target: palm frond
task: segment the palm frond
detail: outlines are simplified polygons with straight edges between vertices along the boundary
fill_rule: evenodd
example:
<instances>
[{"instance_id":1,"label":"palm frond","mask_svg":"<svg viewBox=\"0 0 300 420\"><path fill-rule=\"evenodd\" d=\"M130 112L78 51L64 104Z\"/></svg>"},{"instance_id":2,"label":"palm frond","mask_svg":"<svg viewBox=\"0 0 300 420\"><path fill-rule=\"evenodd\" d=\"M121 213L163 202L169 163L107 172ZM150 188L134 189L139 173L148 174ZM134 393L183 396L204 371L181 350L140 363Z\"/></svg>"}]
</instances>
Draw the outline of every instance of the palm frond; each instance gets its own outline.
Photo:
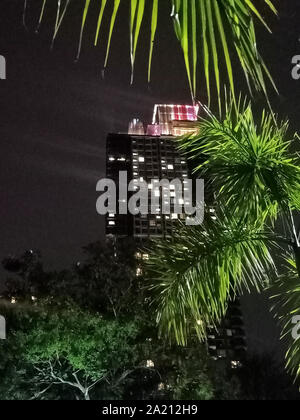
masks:
<instances>
[{"instance_id":1,"label":"palm frond","mask_svg":"<svg viewBox=\"0 0 300 420\"><path fill-rule=\"evenodd\" d=\"M289 152L294 138L287 137L288 123L274 122L274 114L263 112L259 124L255 121L251 104L240 100L236 105L231 101L226 104L226 109L222 118L218 118L208 112L208 117L199 121L199 129L197 134L179 140L179 149L192 160L196 172L201 174L212 180L217 198L231 213L244 219L261 220L262 222L268 217L275 221L278 215L278 206L282 209L299 205L300 175L299 158L297 154Z\"/></svg>"},{"instance_id":2,"label":"palm frond","mask_svg":"<svg viewBox=\"0 0 300 420\"><path fill-rule=\"evenodd\" d=\"M275 88L274 83L266 66L257 49L257 42L255 30L255 20L259 21L270 31L269 27L253 0L148 0L129 0L130 53L133 78L138 41L141 29L145 26L144 21L145 14L151 14L149 59L148 68L148 78L150 82L152 59L157 31L158 19L164 7L170 7L175 33L179 41L183 54L190 88L193 99L197 97L197 80L198 70L201 65L205 78L208 98L211 98L211 81L210 72L214 74L215 87L221 108L221 86L226 83L222 76L226 72L232 95L234 95L234 78L232 62L232 55L235 51L247 81L250 91L261 91L267 96L265 78L269 79ZM107 66L113 32L120 9L120 0L114 0L112 10L107 5L107 0L83 0L82 12L77 59L81 51L84 32L89 24L88 18L96 9L100 3L95 39L95 46L102 31L103 18L110 20L104 68ZM57 7L57 17L54 27L53 43L63 22L67 10L72 3L72 0L61 0L53 1L41 0L41 11L39 17L38 28L39 28L48 9ZM272 13L277 13L273 3L269 0L263 0ZM25 0L23 19L25 25L27 5L29 0ZM168 25L163 25L160 33ZM199 60L199 56L203 56L203 60Z\"/></svg>"},{"instance_id":3,"label":"palm frond","mask_svg":"<svg viewBox=\"0 0 300 420\"><path fill-rule=\"evenodd\" d=\"M222 218L215 220L208 216L202 226L194 227L181 227L172 239L155 243L150 251L150 258L147 264L148 276L151 280L150 288L154 296L153 304L157 312L157 319L161 335L173 338L181 345L186 345L189 336L192 331L196 331L200 340L206 339L206 326L218 324L226 312L229 299L234 297L246 287L255 286L258 290L265 285L268 270L274 269L273 261L265 243L266 235L256 227L246 227L226 218L223 213Z\"/></svg>"},{"instance_id":4,"label":"palm frond","mask_svg":"<svg viewBox=\"0 0 300 420\"><path fill-rule=\"evenodd\" d=\"M293 322L293 317L300 317L300 286L299 277L295 261L292 259L287 259L288 267L287 274L280 276L280 277L271 288L272 296L271 300L273 304L272 310L282 329L282 333L281 335L283 340L287 341L289 348L286 354L286 363L288 371L297 378L300 378L300 336L298 339L293 336L293 329L297 326Z\"/></svg>"}]
</instances>

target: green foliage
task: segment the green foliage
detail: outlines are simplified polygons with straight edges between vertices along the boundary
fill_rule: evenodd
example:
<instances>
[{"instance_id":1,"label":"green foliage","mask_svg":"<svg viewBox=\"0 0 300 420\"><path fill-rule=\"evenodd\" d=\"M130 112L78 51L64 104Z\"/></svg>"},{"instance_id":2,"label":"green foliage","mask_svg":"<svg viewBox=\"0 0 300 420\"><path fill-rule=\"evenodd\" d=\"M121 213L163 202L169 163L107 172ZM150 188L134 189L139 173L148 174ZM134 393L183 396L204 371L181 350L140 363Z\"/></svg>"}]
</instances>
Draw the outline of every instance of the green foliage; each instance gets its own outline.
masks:
<instances>
[{"instance_id":1,"label":"green foliage","mask_svg":"<svg viewBox=\"0 0 300 420\"><path fill-rule=\"evenodd\" d=\"M153 310L148 307L143 290L138 286L129 289L124 302L131 302L132 307L129 312L125 304L119 306L117 319L107 299L100 299L96 306L103 308L101 315L95 311L95 302L87 306L86 295L99 294L101 283L104 288L108 287L104 281L103 272L109 274L112 255L117 255L114 265L115 274L113 283L109 281L109 288L116 300L124 296L113 289L118 289L117 272L122 290L128 290L127 280L122 284L126 260L128 272L134 271L135 263L128 258L127 254L133 255L128 244L108 244L104 247L97 243L87 247L87 259L71 273L58 276L54 273L43 273L42 277L46 281L42 288L37 289L43 291L34 304L30 299L18 299L16 305L2 303L0 310L7 320L8 340L0 342L0 400L27 400L31 399L54 400L74 400L79 398L106 399L180 399L209 400L214 399L229 400L241 398L239 379L228 377L225 369L209 358L205 344L200 344L196 337L190 338L188 347L169 346L163 339L158 338L152 314ZM36 263L42 264L39 258L29 258L24 266L17 258L9 267L20 274L20 266L26 274L25 278L30 279L31 287L40 284L34 274ZM69 303L67 291L79 302L83 302L82 307ZM90 290L81 286L95 283ZM46 293L50 293L47 300L42 300ZM147 361L152 361L151 365L147 368ZM82 387L78 388L77 380ZM61 299L57 298L61 292Z\"/></svg>"},{"instance_id":2,"label":"green foliage","mask_svg":"<svg viewBox=\"0 0 300 420\"><path fill-rule=\"evenodd\" d=\"M181 350L177 350L175 354L177 362L170 371L168 375L168 384L173 400L213 400L215 397L214 373L212 375L210 362L207 355L205 346L198 346L200 345Z\"/></svg>"},{"instance_id":3,"label":"green foliage","mask_svg":"<svg viewBox=\"0 0 300 420\"><path fill-rule=\"evenodd\" d=\"M295 261L291 258L287 260L287 269L285 274L281 275L271 288L272 297L271 299L273 304L272 309L282 328L282 340L286 341L289 347L286 355L287 367L288 371L295 377L300 377L300 337L296 340L292 333L296 326L292 321L295 316L300 316L300 287L299 276Z\"/></svg>"},{"instance_id":4,"label":"green foliage","mask_svg":"<svg viewBox=\"0 0 300 420\"><path fill-rule=\"evenodd\" d=\"M40 302L37 306L13 305L2 306L1 311L8 320L9 336L0 349L1 399L80 399L86 390L96 399L118 399L127 398L144 399L157 398L184 399L192 395L197 399L213 399L215 395L213 370L205 348L196 342L187 349L166 346L163 341L157 340L154 329L150 330L147 323L140 320L124 322L106 319L96 314L92 314L69 304L55 306ZM154 367L146 367L146 360L152 360ZM82 390L77 387L77 381L81 384Z\"/></svg>"},{"instance_id":5,"label":"green foliage","mask_svg":"<svg viewBox=\"0 0 300 420\"><path fill-rule=\"evenodd\" d=\"M148 274L151 279L149 288L153 291L158 323L163 336L175 337L176 341L185 346L190 334L194 329L201 340L206 339L207 325L215 325L219 323L226 312L228 300L245 287L249 288L252 284L259 289L265 286L267 274L273 267L273 262L265 241L265 235L258 226L246 226L226 217L223 212L216 220L207 215L203 225L195 227L181 227L172 240L160 241L155 242L148 264Z\"/></svg>"},{"instance_id":6,"label":"green foliage","mask_svg":"<svg viewBox=\"0 0 300 420\"><path fill-rule=\"evenodd\" d=\"M261 91L267 96L265 81L265 77L273 82L265 64L257 49L257 42L254 22L258 20L270 31L263 17L263 13L255 6L255 2L251 0L170 0L153 0L149 2L142 0L131 0L128 3L130 24L129 28L131 67L133 76L138 44L142 27L149 25L145 17L150 16L150 27L147 28L150 33L148 76L149 82L151 75L151 65L158 24L163 28L168 26L160 23L163 8L167 6L170 10L175 32L183 53L192 97L195 98L197 94L196 80L199 63L202 63L209 101L211 96L211 72L215 81L216 90L220 105L220 88L226 81L221 78L222 73L226 73L232 94L234 94L234 76L231 51L235 51L241 67L245 75L250 91L254 90ZM97 45L100 36L104 36L102 26L105 19L109 22L104 68L107 67L114 29L122 9L120 0L115 0L111 3L104 0L100 2L85 0L77 12L82 16L81 21L77 59L79 58L85 29L92 24L88 20L91 15L98 17L96 28L95 45ZM52 45L67 18L67 12L75 2L70 0L64 2L58 1L56 5L46 0L41 0L41 10L38 25L38 29L49 10L56 7L56 20L54 26ZM265 0L261 6L262 11L264 6L276 14L276 10L270 0ZM26 19L27 0L25 0L24 11L24 24ZM224 67L220 66L224 60Z\"/></svg>"},{"instance_id":7,"label":"green foliage","mask_svg":"<svg viewBox=\"0 0 300 420\"><path fill-rule=\"evenodd\" d=\"M278 210L285 210L295 205L295 198L300 190L300 177L299 158L298 154L290 152L295 136L287 137L288 123L281 123L274 120L274 115L266 112L262 113L260 122L256 123L251 103L240 102L236 108L232 101L227 104L226 111L223 118L218 118L210 113L199 124L199 131L196 135L179 141L180 150L187 154L195 163L195 171L211 179L216 196L217 202L225 206L229 213L244 222L260 221L264 222L268 217L275 221L278 216Z\"/></svg>"},{"instance_id":8,"label":"green foliage","mask_svg":"<svg viewBox=\"0 0 300 420\"><path fill-rule=\"evenodd\" d=\"M57 357L66 361L72 370L77 371L82 371L85 376L89 377L93 380L97 380L101 375L105 376L111 371L122 369L129 363L132 363L132 358L135 352L135 348L133 344L135 338L137 334L137 329L134 323L122 324L115 321L104 320L99 316L90 314L79 309L70 307L67 310L51 312L44 315L43 318L38 320L34 328L29 331L17 335L17 339L21 340L27 349L26 354L26 360L31 363L34 364L51 360L55 361Z\"/></svg>"},{"instance_id":9,"label":"green foliage","mask_svg":"<svg viewBox=\"0 0 300 420\"><path fill-rule=\"evenodd\" d=\"M9 331L9 339L3 344L7 353L2 366L3 377L7 380L9 374L13 374L17 385L10 384L17 397L21 383L27 384L36 383L27 387L27 395L31 393L30 398L42 395L52 387L59 386L78 388L82 392L92 390L95 385L104 381L114 383L123 373L126 369L134 367L138 360L138 354L136 346L136 340L138 333L138 328L134 321L120 322L113 320L106 320L98 314L92 314L67 303L63 306L49 306L41 302L36 307L7 308L5 314L8 321ZM76 385L77 380L82 387ZM5 395L9 395L8 389ZM1 312L5 311L4 307Z\"/></svg>"}]
</instances>

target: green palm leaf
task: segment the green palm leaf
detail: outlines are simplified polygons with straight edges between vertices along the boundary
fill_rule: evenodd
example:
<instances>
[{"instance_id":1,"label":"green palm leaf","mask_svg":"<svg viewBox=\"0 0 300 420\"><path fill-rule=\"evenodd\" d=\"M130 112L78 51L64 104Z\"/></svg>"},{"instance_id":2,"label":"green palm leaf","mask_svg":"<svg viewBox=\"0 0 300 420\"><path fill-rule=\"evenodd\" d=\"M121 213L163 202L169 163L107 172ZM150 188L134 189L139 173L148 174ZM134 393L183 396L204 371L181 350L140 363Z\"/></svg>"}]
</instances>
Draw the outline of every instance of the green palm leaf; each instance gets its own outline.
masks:
<instances>
[{"instance_id":1,"label":"green palm leaf","mask_svg":"<svg viewBox=\"0 0 300 420\"><path fill-rule=\"evenodd\" d=\"M156 242L150 252L150 259L147 265L148 275L151 280L150 288L154 296L153 304L157 312L157 319L161 335L166 336L182 345L187 345L188 336L195 330L200 340L206 339L206 326L218 324L226 312L228 300L244 289L253 286L259 289L265 285L266 274L269 270L274 268L271 256L264 242L267 236L256 227L247 228L229 219L223 213L216 221L207 215L204 225L197 227L181 227L172 239L161 242Z\"/></svg>"},{"instance_id":2,"label":"green palm leaf","mask_svg":"<svg viewBox=\"0 0 300 420\"><path fill-rule=\"evenodd\" d=\"M179 149L190 158L197 172L212 180L217 200L223 204L231 214L243 220L265 220L268 216L274 221L278 216L278 209L286 211L291 207L299 208L300 174L299 159L298 155L289 151L292 142L287 135L288 123L274 123L274 115L263 111L259 125L255 120L252 109L251 104L241 101L235 106L232 100L226 104L226 109L222 118L215 117L207 109L208 117L199 121L199 132L195 135L179 140Z\"/></svg>"},{"instance_id":3,"label":"green palm leaf","mask_svg":"<svg viewBox=\"0 0 300 420\"><path fill-rule=\"evenodd\" d=\"M144 15L145 9L145 0L133 0L131 3L131 12L130 29L131 51L131 56L132 76L131 83L133 83L134 70L136 54L138 39L139 39L140 31Z\"/></svg>"},{"instance_id":4,"label":"green palm leaf","mask_svg":"<svg viewBox=\"0 0 300 420\"><path fill-rule=\"evenodd\" d=\"M157 30L158 20L158 0L153 0L152 18L151 23L151 35L150 44L149 55L148 74L148 81L150 84L151 78L152 58L153 56L154 44Z\"/></svg>"},{"instance_id":5,"label":"green palm leaf","mask_svg":"<svg viewBox=\"0 0 300 420\"><path fill-rule=\"evenodd\" d=\"M104 66L104 70L107 66L109 56L111 43L112 37L113 32L116 20L120 5L120 0L114 0L114 5L110 23L109 35L108 38L106 54Z\"/></svg>"},{"instance_id":6,"label":"green palm leaf","mask_svg":"<svg viewBox=\"0 0 300 420\"><path fill-rule=\"evenodd\" d=\"M136 53L141 31L144 26L144 14L151 13L151 19L148 73L148 78L150 82L153 51L157 30L159 11L164 7L170 7L175 32L182 50L190 88L193 100L197 97L197 82L198 68L202 66L205 78L208 96L210 101L212 87L210 71L214 74L216 92L221 109L221 86L227 82L223 77L226 73L233 98L234 96L234 75L231 58L235 50L246 78L250 92L255 91L261 91L267 96L265 78L269 79L275 88L274 83L266 66L257 49L257 42L255 28L255 21L261 22L266 28L270 30L259 9L253 0L152 0L147 2L143 0L129 0L130 49L132 72L133 76ZM79 58L85 28L89 25L88 18L94 4L101 4L96 28L95 45L97 44L101 31L103 19L109 19L110 23L109 28L104 68L107 66L113 31L115 26L121 0L114 0L112 11L107 7L107 0L82 0L83 5L77 58ZM70 0L56 0L57 16L54 27L53 43L63 22L68 7L74 3ZM39 18L38 29L42 22L47 8L53 7L54 2L41 0L41 10ZM273 13L277 13L273 3L269 0L263 1ZM27 0L24 2L24 25L26 13ZM200 54L204 56L202 61L198 59ZM161 35L167 26L166 24L161 30Z\"/></svg>"},{"instance_id":7,"label":"green palm leaf","mask_svg":"<svg viewBox=\"0 0 300 420\"><path fill-rule=\"evenodd\" d=\"M107 0L102 0L101 3L101 7L99 13L97 25L95 40L94 44L96 47L98 43L99 35L103 19L103 17L106 5L107 5Z\"/></svg>"},{"instance_id":8,"label":"green palm leaf","mask_svg":"<svg viewBox=\"0 0 300 420\"><path fill-rule=\"evenodd\" d=\"M282 328L282 340L284 340L288 343L289 348L286 354L286 362L288 371L296 377L300 378L300 337L297 339L293 337L293 330L295 326L292 319L296 316L300 317L300 284L296 264L293 259L287 259L288 266L288 270L287 274L280 276L280 277L271 288L272 295L271 299L273 303L272 309Z\"/></svg>"}]
</instances>

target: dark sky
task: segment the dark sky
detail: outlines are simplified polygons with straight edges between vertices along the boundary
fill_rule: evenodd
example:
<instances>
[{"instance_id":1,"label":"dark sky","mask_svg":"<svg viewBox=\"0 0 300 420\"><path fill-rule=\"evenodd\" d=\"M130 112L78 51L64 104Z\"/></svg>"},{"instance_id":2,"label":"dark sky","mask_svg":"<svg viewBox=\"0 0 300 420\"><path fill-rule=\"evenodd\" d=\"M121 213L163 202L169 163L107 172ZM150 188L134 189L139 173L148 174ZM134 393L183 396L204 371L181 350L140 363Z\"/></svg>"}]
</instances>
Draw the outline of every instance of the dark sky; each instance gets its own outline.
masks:
<instances>
[{"instance_id":1,"label":"dark sky","mask_svg":"<svg viewBox=\"0 0 300 420\"><path fill-rule=\"evenodd\" d=\"M0 182L1 205L0 210L0 259L11 253L18 253L29 248L41 250L48 267L59 268L68 266L81 257L81 246L103 237L103 220L95 212L96 195L95 188L97 180L105 175L105 142L107 133L126 129L129 120L136 115L145 121L150 120L154 103L171 102L188 103L190 100L182 58L168 17L169 7L166 1L165 14L161 18L158 43L155 50L151 90L147 84L147 61L148 37L138 50L136 81L133 87L129 86L130 74L129 59L128 20L119 18L118 27L114 34L111 57L105 79L101 80L101 72L104 55L104 40L97 50L91 46L94 34L95 20L92 13L89 23L92 30L87 30L80 62L74 65L80 21L76 7L70 9L67 21L59 35L53 53L49 51L51 36L50 31L54 18L53 13L48 13L39 35L34 34L34 23L37 19L39 0L29 0L28 31L22 26L22 0L1 0L0 33L0 54L7 58L7 81L0 81L0 127L1 149ZM274 34L270 35L263 30L259 30L259 41L260 49L271 70L280 91L280 97L272 97L274 108L284 117L288 115L294 128L299 129L300 107L300 83L291 79L291 57L300 53L299 33L300 10L298 1L279 1L280 20L270 19ZM252 342L261 347L264 338L251 317L247 320L252 329ZM246 305L254 305L253 310L259 313L264 304L246 301ZM121 0L126 13L127 0ZM79 5L84 3L76 0L74 4Z\"/></svg>"}]
</instances>

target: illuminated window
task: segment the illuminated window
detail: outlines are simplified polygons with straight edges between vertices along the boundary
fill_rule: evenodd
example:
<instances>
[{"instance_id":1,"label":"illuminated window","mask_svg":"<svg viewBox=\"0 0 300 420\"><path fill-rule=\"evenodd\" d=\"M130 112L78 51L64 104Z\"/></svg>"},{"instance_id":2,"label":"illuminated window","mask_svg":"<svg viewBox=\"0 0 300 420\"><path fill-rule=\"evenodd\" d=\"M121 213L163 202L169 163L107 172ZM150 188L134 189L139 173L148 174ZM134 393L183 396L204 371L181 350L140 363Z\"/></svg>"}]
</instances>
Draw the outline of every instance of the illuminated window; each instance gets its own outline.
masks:
<instances>
[{"instance_id":1,"label":"illuminated window","mask_svg":"<svg viewBox=\"0 0 300 420\"><path fill-rule=\"evenodd\" d=\"M146 365L147 368L154 368L155 366L154 362L151 360L147 360Z\"/></svg>"},{"instance_id":2,"label":"illuminated window","mask_svg":"<svg viewBox=\"0 0 300 420\"><path fill-rule=\"evenodd\" d=\"M172 220L174 220L178 219L178 215L176 214L172 214Z\"/></svg>"},{"instance_id":3,"label":"illuminated window","mask_svg":"<svg viewBox=\"0 0 300 420\"><path fill-rule=\"evenodd\" d=\"M140 163L141 163L145 162L145 158L143 157L139 157L138 159Z\"/></svg>"},{"instance_id":4,"label":"illuminated window","mask_svg":"<svg viewBox=\"0 0 300 420\"><path fill-rule=\"evenodd\" d=\"M109 213L109 218L114 218L115 216L115 214L113 213Z\"/></svg>"},{"instance_id":5,"label":"illuminated window","mask_svg":"<svg viewBox=\"0 0 300 420\"><path fill-rule=\"evenodd\" d=\"M239 361L231 361L231 368L233 369L237 369L242 367L243 366L241 362Z\"/></svg>"},{"instance_id":6,"label":"illuminated window","mask_svg":"<svg viewBox=\"0 0 300 420\"><path fill-rule=\"evenodd\" d=\"M109 161L111 162L115 161L115 158L113 157L109 157Z\"/></svg>"},{"instance_id":7,"label":"illuminated window","mask_svg":"<svg viewBox=\"0 0 300 420\"><path fill-rule=\"evenodd\" d=\"M168 166L168 170L174 170L174 165L170 164Z\"/></svg>"},{"instance_id":8,"label":"illuminated window","mask_svg":"<svg viewBox=\"0 0 300 420\"><path fill-rule=\"evenodd\" d=\"M115 222L113 221L109 221L109 226L115 226Z\"/></svg>"},{"instance_id":9,"label":"illuminated window","mask_svg":"<svg viewBox=\"0 0 300 420\"><path fill-rule=\"evenodd\" d=\"M165 384L164 383L160 383L158 386L158 391L164 391L165 389Z\"/></svg>"}]
</instances>

